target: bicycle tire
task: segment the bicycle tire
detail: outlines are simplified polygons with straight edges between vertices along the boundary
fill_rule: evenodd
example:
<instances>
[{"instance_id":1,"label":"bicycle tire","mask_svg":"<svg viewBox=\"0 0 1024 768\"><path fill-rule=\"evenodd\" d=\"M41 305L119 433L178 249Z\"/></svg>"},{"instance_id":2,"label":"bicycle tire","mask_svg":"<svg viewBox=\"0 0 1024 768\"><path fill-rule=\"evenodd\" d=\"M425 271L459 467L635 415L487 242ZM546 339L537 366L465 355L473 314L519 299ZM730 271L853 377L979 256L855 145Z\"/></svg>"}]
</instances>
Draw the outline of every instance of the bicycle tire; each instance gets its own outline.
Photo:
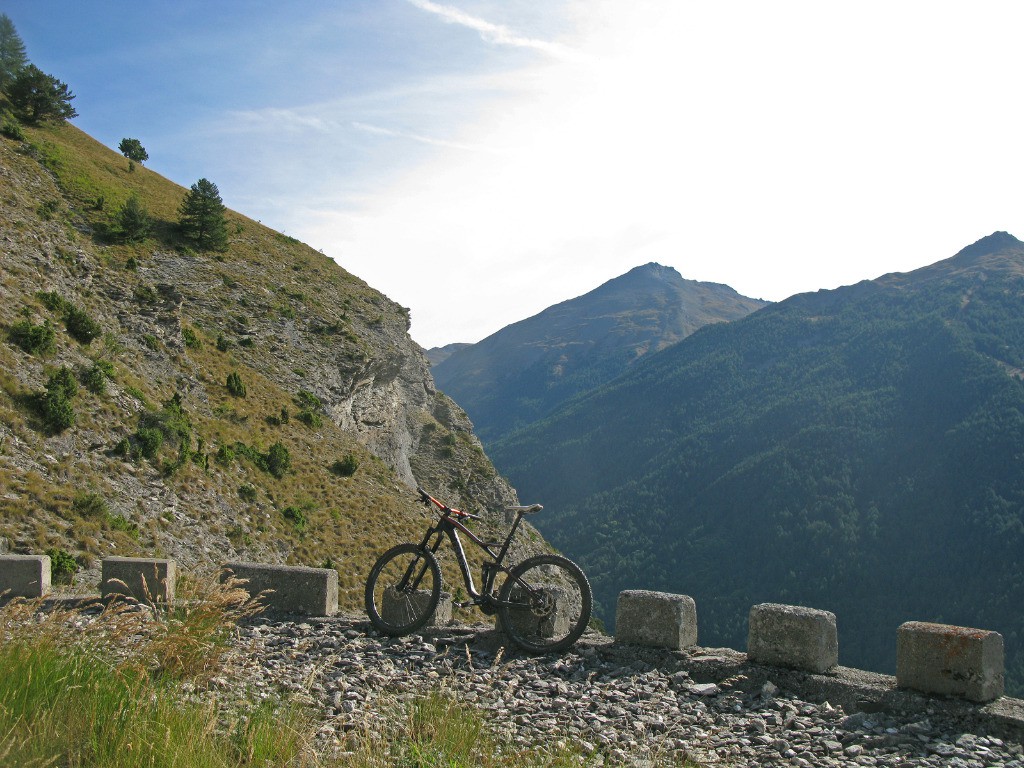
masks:
<instances>
[{"instance_id":1,"label":"bicycle tire","mask_svg":"<svg viewBox=\"0 0 1024 768\"><path fill-rule=\"evenodd\" d=\"M545 653L562 651L573 645L582 635L590 621L593 602L591 586L583 571L569 559L558 555L540 555L526 560L512 568L499 593L498 608L501 629L516 646L533 653Z\"/></svg>"},{"instance_id":2,"label":"bicycle tire","mask_svg":"<svg viewBox=\"0 0 1024 768\"><path fill-rule=\"evenodd\" d=\"M373 626L382 633L391 636L400 636L409 634L423 627L433 616L440 599L441 589L441 571L433 552L412 543L396 545L380 556L371 570L366 583L364 598L366 611Z\"/></svg>"}]
</instances>

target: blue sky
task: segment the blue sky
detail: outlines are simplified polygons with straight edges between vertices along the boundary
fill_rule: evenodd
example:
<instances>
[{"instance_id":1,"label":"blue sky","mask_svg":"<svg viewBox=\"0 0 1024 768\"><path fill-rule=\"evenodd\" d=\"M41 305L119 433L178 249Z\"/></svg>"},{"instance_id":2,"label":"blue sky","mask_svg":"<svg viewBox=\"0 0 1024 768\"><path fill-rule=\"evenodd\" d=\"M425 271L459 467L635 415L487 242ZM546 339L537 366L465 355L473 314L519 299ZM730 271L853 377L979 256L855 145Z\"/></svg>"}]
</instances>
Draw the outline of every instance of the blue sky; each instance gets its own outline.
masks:
<instances>
[{"instance_id":1,"label":"blue sky","mask_svg":"<svg viewBox=\"0 0 1024 768\"><path fill-rule=\"evenodd\" d=\"M34 64L70 84L80 116L73 123L112 148L125 136L139 138L150 153L149 167L186 187L202 176L216 182L228 206L310 244L412 311L412 337L425 346L475 340L651 260L673 266L685 277L729 284L744 294L771 300L924 266L1000 228L1024 237L1024 207L1019 38L1024 30L1024 3L887 2L620 0L378 0L311 1L0 0L0 11L11 17Z\"/></svg>"}]
</instances>

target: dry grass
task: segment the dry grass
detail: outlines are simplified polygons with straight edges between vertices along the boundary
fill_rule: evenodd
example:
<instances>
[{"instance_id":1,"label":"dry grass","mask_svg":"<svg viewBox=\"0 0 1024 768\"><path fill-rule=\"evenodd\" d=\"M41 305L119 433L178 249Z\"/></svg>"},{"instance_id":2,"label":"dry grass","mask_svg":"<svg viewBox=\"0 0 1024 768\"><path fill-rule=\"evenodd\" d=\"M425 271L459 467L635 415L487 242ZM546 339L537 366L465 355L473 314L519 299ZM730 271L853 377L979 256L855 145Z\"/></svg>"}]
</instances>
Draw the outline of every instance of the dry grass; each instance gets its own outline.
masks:
<instances>
[{"instance_id":1,"label":"dry grass","mask_svg":"<svg viewBox=\"0 0 1024 768\"><path fill-rule=\"evenodd\" d=\"M232 633L238 622L263 610L257 598L251 597L238 580L230 579L222 583L212 578L198 578L185 574L178 582L175 601L170 605L156 601L140 604L132 600L113 599L105 604L97 599L87 599L71 608L45 607L45 600L13 599L0 608L0 639L5 643L26 642L75 648L112 661L119 667L133 667L155 678L202 683L224 669L229 652Z\"/></svg>"},{"instance_id":2,"label":"dry grass","mask_svg":"<svg viewBox=\"0 0 1024 768\"><path fill-rule=\"evenodd\" d=\"M156 631L151 633L145 655L156 674L178 680L205 681L220 671L230 650L230 640L232 631L239 621L257 614L263 609L257 598L252 598L237 579L229 579L222 583L186 577L178 585L177 596L172 606L156 604L153 609Z\"/></svg>"}]
</instances>

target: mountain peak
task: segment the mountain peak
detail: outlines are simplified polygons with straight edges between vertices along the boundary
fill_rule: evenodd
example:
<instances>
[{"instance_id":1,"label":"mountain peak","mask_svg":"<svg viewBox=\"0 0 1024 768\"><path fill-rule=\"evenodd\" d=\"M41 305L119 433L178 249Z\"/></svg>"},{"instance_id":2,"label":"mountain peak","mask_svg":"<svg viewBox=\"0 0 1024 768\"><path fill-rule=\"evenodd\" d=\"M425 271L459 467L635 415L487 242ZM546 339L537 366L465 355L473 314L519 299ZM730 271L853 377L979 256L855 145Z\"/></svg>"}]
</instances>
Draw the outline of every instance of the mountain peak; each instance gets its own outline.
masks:
<instances>
[{"instance_id":1,"label":"mountain peak","mask_svg":"<svg viewBox=\"0 0 1024 768\"><path fill-rule=\"evenodd\" d=\"M677 280L682 279L681 274L674 268L670 266L666 266L653 262L635 267L621 277L636 276L648 276L660 279L672 279Z\"/></svg>"},{"instance_id":2,"label":"mountain peak","mask_svg":"<svg viewBox=\"0 0 1024 768\"><path fill-rule=\"evenodd\" d=\"M975 275L992 276L1001 274L1024 275L1024 243L1005 231L997 231L965 247L953 256L939 262L904 273L894 273L880 277L874 283L904 288L915 285L923 285L935 280L959 279L965 275Z\"/></svg>"},{"instance_id":3,"label":"mountain peak","mask_svg":"<svg viewBox=\"0 0 1024 768\"><path fill-rule=\"evenodd\" d=\"M677 288L687 282L675 268L659 264L654 261L634 267L625 273L611 279L594 289L587 296L601 296L609 293L619 295L622 290L648 292L655 290L659 291L671 286ZM577 301L584 297L578 297L569 301Z\"/></svg>"},{"instance_id":4,"label":"mountain peak","mask_svg":"<svg viewBox=\"0 0 1024 768\"><path fill-rule=\"evenodd\" d=\"M958 260L972 260L998 252L1007 248L1022 248L1024 244L1014 236L1004 231L997 231L964 248L953 257Z\"/></svg>"}]
</instances>

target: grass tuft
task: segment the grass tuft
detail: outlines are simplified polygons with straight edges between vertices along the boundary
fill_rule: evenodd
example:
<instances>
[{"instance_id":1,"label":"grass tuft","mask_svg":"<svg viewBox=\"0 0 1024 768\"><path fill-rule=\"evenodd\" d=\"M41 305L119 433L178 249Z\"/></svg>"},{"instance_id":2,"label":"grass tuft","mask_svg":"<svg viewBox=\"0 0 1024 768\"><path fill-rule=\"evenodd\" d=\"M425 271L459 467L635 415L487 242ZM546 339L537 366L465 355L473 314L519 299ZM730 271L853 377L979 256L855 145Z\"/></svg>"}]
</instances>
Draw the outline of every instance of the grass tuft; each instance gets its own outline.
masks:
<instances>
[{"instance_id":1,"label":"grass tuft","mask_svg":"<svg viewBox=\"0 0 1024 768\"><path fill-rule=\"evenodd\" d=\"M482 711L458 701L455 695L443 688L439 688L400 704L386 721L351 732L344 745L346 752L337 764L346 768L382 768L396 766L407 768L574 768L588 764L588 756L574 746L559 744L544 748L523 749L494 734L489 728Z\"/></svg>"}]
</instances>

